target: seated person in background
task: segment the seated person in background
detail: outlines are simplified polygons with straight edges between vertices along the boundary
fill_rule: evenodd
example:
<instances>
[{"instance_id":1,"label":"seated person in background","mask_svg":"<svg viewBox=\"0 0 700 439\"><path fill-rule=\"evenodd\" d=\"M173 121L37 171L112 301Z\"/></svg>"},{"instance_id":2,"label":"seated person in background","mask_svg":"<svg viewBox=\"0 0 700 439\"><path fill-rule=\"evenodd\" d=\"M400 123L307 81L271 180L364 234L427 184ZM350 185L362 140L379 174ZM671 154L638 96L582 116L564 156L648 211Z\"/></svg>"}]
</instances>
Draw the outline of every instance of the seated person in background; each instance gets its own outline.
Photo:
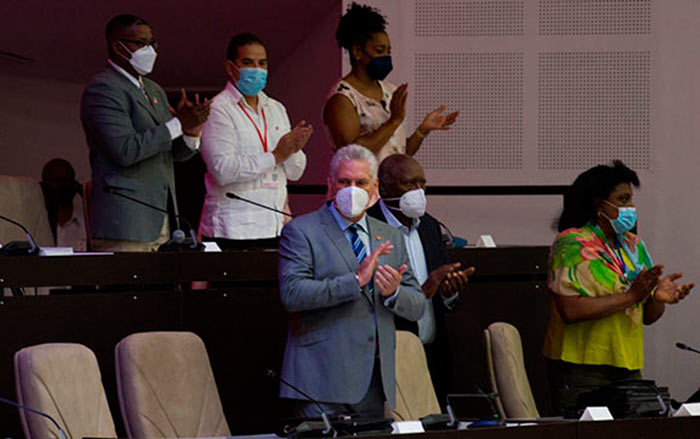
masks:
<instances>
[{"instance_id":1,"label":"seated person in background","mask_svg":"<svg viewBox=\"0 0 700 439\"><path fill-rule=\"evenodd\" d=\"M424 138L433 130L447 130L454 123L459 113L442 114L447 108L443 105L427 114L422 122L411 136L407 138L404 123L408 85L404 84L398 87L383 81L392 69L391 44L385 29L387 21L376 9L353 2L339 22L336 35L339 46L347 50L352 70L333 87L324 108L323 118L328 130L334 150L348 144L360 144L371 150L380 162L388 155L396 153L406 153L412 156L417 152Z\"/></svg>"},{"instance_id":2,"label":"seated person in background","mask_svg":"<svg viewBox=\"0 0 700 439\"><path fill-rule=\"evenodd\" d=\"M426 307L423 316L415 323L397 316L395 317L397 330L408 330L419 336L424 345L433 384L440 403L444 405L447 394L450 390L449 382L452 364L445 321L445 312L454 310L459 301L459 293L465 289L469 276L475 271L474 266L460 271L460 263L450 263L442 238L439 221L426 212L426 200L424 191L426 182L424 171L418 162L410 156L394 153L383 160L379 168L379 185L380 201L369 209L367 213L399 230L406 246L414 274L421 285L426 301ZM433 299L437 292L438 298Z\"/></svg>"},{"instance_id":3,"label":"seated person in background","mask_svg":"<svg viewBox=\"0 0 700 439\"><path fill-rule=\"evenodd\" d=\"M94 77L84 90L81 101L81 120L89 149L92 174L92 190L89 209L92 250L100 251L154 251L170 238L169 215L120 196L125 195L176 214L177 209L173 161L183 161L193 156L199 148L201 127L209 113L209 102L200 103L197 95L194 103L188 100L183 89L181 99L176 109L169 108L165 91L156 83L146 77L153 69L157 55L158 44L148 23L143 18L121 13L110 20L105 29L108 56L106 69Z\"/></svg>"},{"instance_id":4,"label":"seated person in background","mask_svg":"<svg viewBox=\"0 0 700 439\"><path fill-rule=\"evenodd\" d=\"M565 195L563 211L558 221L558 233L550 252L548 285L553 299L543 353L547 357L553 400L566 417L576 417L577 396L588 390L622 380L641 378L643 363L643 324L650 325L661 317L667 304L674 304L685 298L695 284L676 283L683 276L677 272L663 276L663 266L653 264L644 242L631 232L637 222L632 186L639 187L638 175L618 160L611 166L599 165L579 175Z\"/></svg>"},{"instance_id":5,"label":"seated person in background","mask_svg":"<svg viewBox=\"0 0 700 439\"><path fill-rule=\"evenodd\" d=\"M57 247L71 247L75 251L87 251L87 234L84 215L82 185L75 180L75 171L69 162L63 159L55 158L46 163L42 171L42 179L41 184L51 228Z\"/></svg>"},{"instance_id":6,"label":"seated person in background","mask_svg":"<svg viewBox=\"0 0 700 439\"><path fill-rule=\"evenodd\" d=\"M267 78L268 61L264 43L255 35L244 33L233 37L228 46L225 64L227 79L226 87L212 100L210 116L203 129L201 154L207 166L205 178L206 194L199 229L203 239L216 241L223 250L253 248L277 248L284 219L283 215L241 200L227 198L227 192L277 210L284 210L287 199L287 181L300 179L306 167L306 156L302 151L314 129L302 120L292 129L284 105L263 93Z\"/></svg>"},{"instance_id":7,"label":"seated person in background","mask_svg":"<svg viewBox=\"0 0 700 439\"><path fill-rule=\"evenodd\" d=\"M281 376L321 403L321 409L328 414L341 413L375 417L385 415L385 402L395 406L395 314L416 321L424 312L425 300L411 269L404 244L398 231L388 225L366 215L370 194L374 192L377 179L377 163L373 154L361 145L351 145L338 150L332 159L328 181L333 199L315 211L290 221L282 231L279 252L279 282L281 301L289 313L289 329ZM319 407L289 387L281 385L280 397L292 399L294 415L304 417L320 417Z\"/></svg>"}]
</instances>

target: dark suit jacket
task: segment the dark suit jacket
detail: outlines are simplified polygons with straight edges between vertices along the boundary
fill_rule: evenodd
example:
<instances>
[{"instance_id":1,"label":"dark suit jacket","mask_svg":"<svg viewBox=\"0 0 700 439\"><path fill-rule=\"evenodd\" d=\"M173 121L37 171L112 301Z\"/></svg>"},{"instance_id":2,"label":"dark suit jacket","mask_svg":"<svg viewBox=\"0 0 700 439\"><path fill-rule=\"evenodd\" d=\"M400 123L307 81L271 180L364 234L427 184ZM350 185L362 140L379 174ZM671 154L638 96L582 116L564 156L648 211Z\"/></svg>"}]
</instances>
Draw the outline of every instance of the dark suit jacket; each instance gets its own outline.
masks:
<instances>
[{"instance_id":1,"label":"dark suit jacket","mask_svg":"<svg viewBox=\"0 0 700 439\"><path fill-rule=\"evenodd\" d=\"M356 404L364 397L370 384L377 345L384 393L392 407L395 400L395 337L394 314L399 315L407 319L416 320L423 314L425 303L424 297L410 267L403 272L402 281L393 307L386 307L377 287L371 295L368 286L360 288L355 276L358 263L348 240L325 203L317 210L292 220L282 230L279 252L279 279L281 302L290 314L289 331L282 370L282 377L320 402ZM367 218L370 236L380 236L380 240L372 239L370 251L388 239L395 247L391 254L379 257L379 263L397 267L410 262L398 230L372 218ZM280 393L281 397L306 399L283 384Z\"/></svg>"},{"instance_id":2,"label":"dark suit jacket","mask_svg":"<svg viewBox=\"0 0 700 439\"><path fill-rule=\"evenodd\" d=\"M94 238L140 241L145 242L156 240L161 230L165 214L105 191L105 187L111 187L124 194L165 209L167 209L169 196L176 207L173 160L184 160L195 154L186 145L181 136L173 141L165 123L172 118L167 108L167 96L162 88L147 78L143 78L144 86L151 99L151 105L140 89L122 74L110 66L93 78L84 91L81 100L81 120L89 149L92 172L92 189L89 204L90 229Z\"/></svg>"},{"instance_id":3,"label":"dark suit jacket","mask_svg":"<svg viewBox=\"0 0 700 439\"><path fill-rule=\"evenodd\" d=\"M425 345L426 353L433 383L439 400L442 405L448 391L451 372L451 354L448 337L445 315L448 311L437 292L432 301L434 310L436 329L435 340L429 345ZM427 213L420 218L418 230L424 252L428 273L442 265L449 263L449 258L443 241L439 223L434 217ZM418 327L416 322L406 320L396 315L395 320L396 330L406 330L418 335ZM368 215L387 223L387 221L378 202L367 211Z\"/></svg>"}]
</instances>

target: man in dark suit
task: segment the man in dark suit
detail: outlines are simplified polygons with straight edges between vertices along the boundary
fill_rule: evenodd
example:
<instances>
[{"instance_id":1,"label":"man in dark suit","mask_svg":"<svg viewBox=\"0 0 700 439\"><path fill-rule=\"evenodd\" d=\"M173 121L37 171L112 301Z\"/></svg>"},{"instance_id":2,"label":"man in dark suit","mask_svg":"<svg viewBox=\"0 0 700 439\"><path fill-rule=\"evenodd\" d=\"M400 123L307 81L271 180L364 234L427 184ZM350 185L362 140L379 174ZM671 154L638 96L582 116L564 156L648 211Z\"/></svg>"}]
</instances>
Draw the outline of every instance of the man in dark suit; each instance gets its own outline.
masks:
<instances>
[{"instance_id":1,"label":"man in dark suit","mask_svg":"<svg viewBox=\"0 0 700 439\"><path fill-rule=\"evenodd\" d=\"M209 113L209 102L190 102L182 89L182 98L176 109L169 108L164 90L145 76L150 73L155 62L157 43L147 22L133 15L123 14L115 17L106 25L106 36L109 59L107 68L93 78L83 93L81 103L81 119L90 153L92 173L92 189L89 195L89 218L93 249L119 251L147 251L156 249L169 238L168 217L163 213L114 194L120 193L177 214L173 162L188 159L199 149L201 128Z\"/></svg>"},{"instance_id":2,"label":"man in dark suit","mask_svg":"<svg viewBox=\"0 0 700 439\"><path fill-rule=\"evenodd\" d=\"M326 413L348 413L374 417L385 415L385 401L393 406L395 399L395 337L394 314L415 321L423 314L425 303L420 287L408 265L409 261L399 231L365 214L370 198L376 187L377 164L373 153L359 144L340 148L333 157L328 185L334 199L317 210L293 220L282 229L279 253L279 277L281 301L290 314L289 332L281 376L319 402ZM280 396L294 400L294 411L297 416L312 417L320 415L319 408L289 387L281 385Z\"/></svg>"},{"instance_id":3,"label":"man in dark suit","mask_svg":"<svg viewBox=\"0 0 700 439\"><path fill-rule=\"evenodd\" d=\"M421 284L426 304L425 313L418 322L410 322L397 317L396 325L398 330L408 330L418 335L424 345L432 380L440 403L444 405L446 396L449 391L449 381L451 373L451 356L446 332L445 312L453 310L458 304L460 292L464 290L469 277L474 271L474 266L461 271L459 262L450 264L442 238L439 221L425 212L426 200L424 192L426 181L424 171L418 162L408 155L396 154L384 158L379 169L379 185L380 201L367 211L369 215L387 223L400 231L408 252L414 273Z\"/></svg>"}]
</instances>

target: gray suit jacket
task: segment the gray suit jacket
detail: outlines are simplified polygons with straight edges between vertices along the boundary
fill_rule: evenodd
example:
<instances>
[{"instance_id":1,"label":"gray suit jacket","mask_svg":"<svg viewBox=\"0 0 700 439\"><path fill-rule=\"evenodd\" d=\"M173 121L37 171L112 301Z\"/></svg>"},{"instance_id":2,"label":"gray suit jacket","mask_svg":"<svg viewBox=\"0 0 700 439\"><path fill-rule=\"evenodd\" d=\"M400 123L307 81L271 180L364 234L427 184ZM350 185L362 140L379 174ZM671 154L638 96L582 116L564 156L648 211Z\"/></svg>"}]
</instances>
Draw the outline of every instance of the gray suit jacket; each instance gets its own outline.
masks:
<instances>
[{"instance_id":1,"label":"gray suit jacket","mask_svg":"<svg viewBox=\"0 0 700 439\"><path fill-rule=\"evenodd\" d=\"M423 314L425 299L410 267L410 262L399 231L371 217L367 217L372 249L388 239L395 247L391 254L380 257L380 264L388 264L395 268L407 263L397 298L391 309L387 308L377 287L371 296L367 287L360 288L355 276L358 263L348 240L325 204L320 209L293 220L282 229L279 253L279 277L281 301L290 314L288 337L281 376L320 402L354 404L360 402L368 390L375 357L376 336L378 335L379 356L384 394L393 407L395 399L395 336L394 313L411 320L417 320ZM287 398L306 399L282 384L280 395Z\"/></svg>"},{"instance_id":2,"label":"gray suit jacket","mask_svg":"<svg viewBox=\"0 0 700 439\"><path fill-rule=\"evenodd\" d=\"M173 160L184 160L195 154L185 144L181 136L173 141L165 124L172 117L168 111L166 94L162 88L147 78L143 78L145 88L154 104L149 104L143 93L129 80L110 66L105 71L95 76L83 92L81 103L81 119L90 153L92 173L92 188L89 206L90 228L94 238L140 241L146 242L156 240L161 230L165 214L154 210L105 191L105 187L112 187L124 194L165 209L170 194L175 199Z\"/></svg>"}]
</instances>

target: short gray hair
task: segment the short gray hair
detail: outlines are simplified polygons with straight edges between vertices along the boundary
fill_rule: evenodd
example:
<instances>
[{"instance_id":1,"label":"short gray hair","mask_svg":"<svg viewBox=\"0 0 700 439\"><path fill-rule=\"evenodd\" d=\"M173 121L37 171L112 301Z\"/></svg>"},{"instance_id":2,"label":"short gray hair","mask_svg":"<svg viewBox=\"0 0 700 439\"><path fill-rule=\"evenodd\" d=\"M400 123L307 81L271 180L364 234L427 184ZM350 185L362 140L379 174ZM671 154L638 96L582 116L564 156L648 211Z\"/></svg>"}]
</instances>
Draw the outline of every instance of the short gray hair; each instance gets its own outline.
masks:
<instances>
[{"instance_id":1,"label":"short gray hair","mask_svg":"<svg viewBox=\"0 0 700 439\"><path fill-rule=\"evenodd\" d=\"M378 171L378 163L374 154L367 148L358 144L351 144L338 149L331 160L330 171L330 177L331 181L335 181L336 174L342 162L355 160L366 161L369 165L372 180L376 180Z\"/></svg>"}]
</instances>

